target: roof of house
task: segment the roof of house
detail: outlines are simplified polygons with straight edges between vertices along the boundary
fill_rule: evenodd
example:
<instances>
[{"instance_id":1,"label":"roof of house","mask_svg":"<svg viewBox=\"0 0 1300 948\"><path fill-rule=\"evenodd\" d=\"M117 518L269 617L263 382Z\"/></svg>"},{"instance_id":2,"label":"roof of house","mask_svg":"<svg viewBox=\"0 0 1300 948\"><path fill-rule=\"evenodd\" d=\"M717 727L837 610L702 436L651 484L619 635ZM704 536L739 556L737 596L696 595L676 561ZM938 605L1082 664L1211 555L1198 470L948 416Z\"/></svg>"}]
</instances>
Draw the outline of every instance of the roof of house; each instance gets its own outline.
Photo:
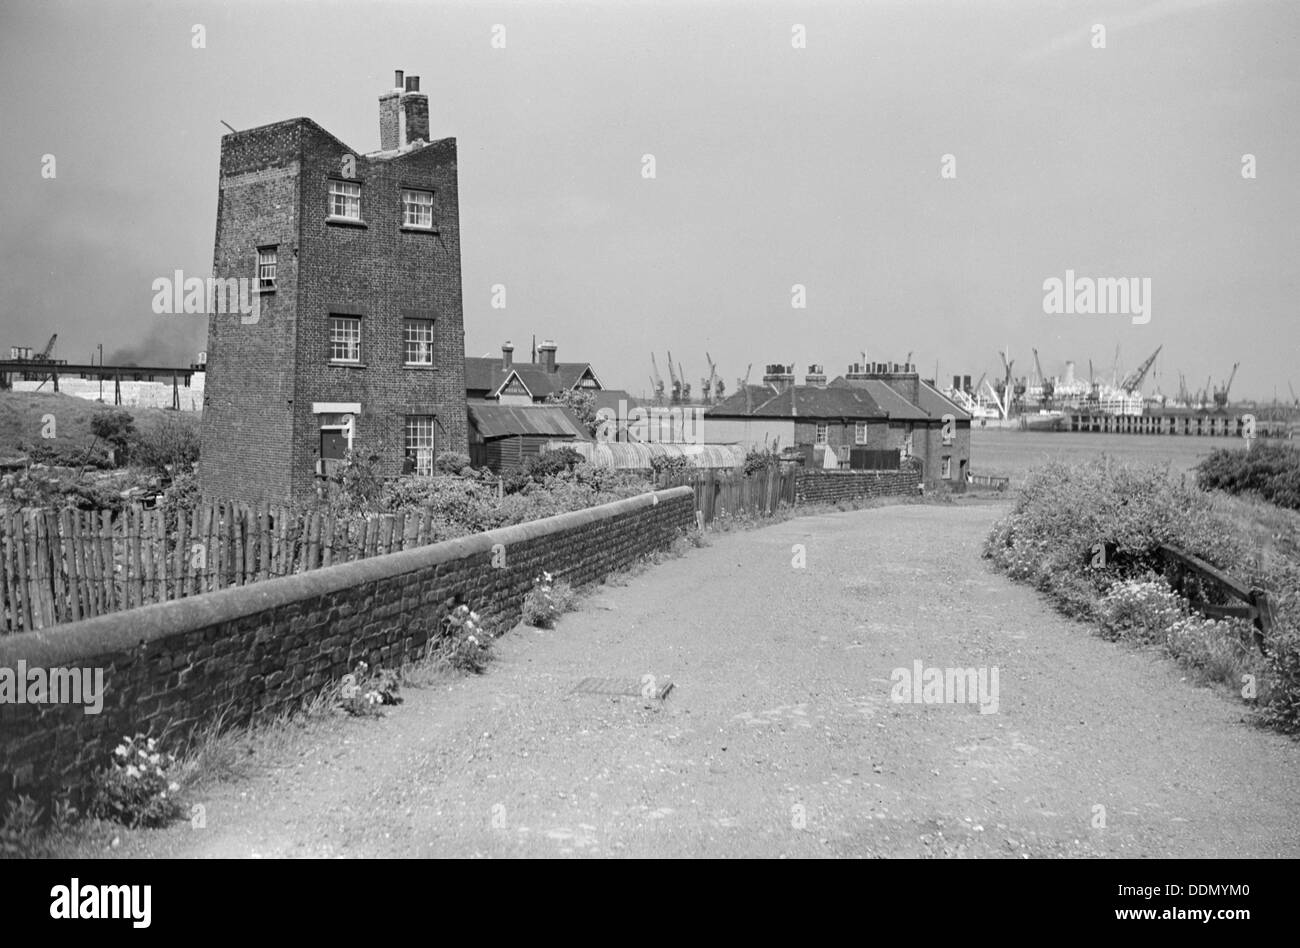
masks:
<instances>
[{"instance_id":1,"label":"roof of house","mask_svg":"<svg viewBox=\"0 0 1300 948\"><path fill-rule=\"evenodd\" d=\"M908 421L923 421L930 417L925 410L909 401L885 382L877 379L835 379L836 383L843 382L844 386L866 391L889 415L890 419Z\"/></svg>"},{"instance_id":2,"label":"roof of house","mask_svg":"<svg viewBox=\"0 0 1300 948\"><path fill-rule=\"evenodd\" d=\"M524 406L469 403L467 407L471 423L485 440L502 437L522 435L537 435L553 437L574 437L585 440L590 437L582 424L571 411L561 405L538 405Z\"/></svg>"},{"instance_id":3,"label":"roof of house","mask_svg":"<svg viewBox=\"0 0 1300 948\"><path fill-rule=\"evenodd\" d=\"M885 411L869 392L857 388L839 387L834 388L792 385L778 392L769 386L748 386L749 401L744 388L707 410L705 417L830 418L879 419L886 417Z\"/></svg>"},{"instance_id":4,"label":"roof of house","mask_svg":"<svg viewBox=\"0 0 1300 948\"><path fill-rule=\"evenodd\" d=\"M555 372L548 372L541 363L514 362L509 370L504 368L500 357L465 357L465 381L467 391L481 391L494 395L513 373L517 376L534 398L540 399L555 393L574 388L588 371L595 379L595 374L589 363L557 363Z\"/></svg>"},{"instance_id":5,"label":"roof of house","mask_svg":"<svg viewBox=\"0 0 1300 948\"><path fill-rule=\"evenodd\" d=\"M925 381L921 381L919 402L922 409L929 413L930 417L940 417L944 414L952 414L957 420L970 420L972 416Z\"/></svg>"}]
</instances>

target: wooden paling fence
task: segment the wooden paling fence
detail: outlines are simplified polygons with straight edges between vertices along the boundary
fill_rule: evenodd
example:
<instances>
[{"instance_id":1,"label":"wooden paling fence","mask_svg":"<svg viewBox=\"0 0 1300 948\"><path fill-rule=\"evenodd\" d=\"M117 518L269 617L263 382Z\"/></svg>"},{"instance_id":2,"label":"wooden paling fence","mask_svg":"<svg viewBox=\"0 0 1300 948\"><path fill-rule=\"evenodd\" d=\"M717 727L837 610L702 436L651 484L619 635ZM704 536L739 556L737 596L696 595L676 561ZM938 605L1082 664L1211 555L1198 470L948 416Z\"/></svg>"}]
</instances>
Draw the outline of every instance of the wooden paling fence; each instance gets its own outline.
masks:
<instances>
[{"instance_id":1,"label":"wooden paling fence","mask_svg":"<svg viewBox=\"0 0 1300 948\"><path fill-rule=\"evenodd\" d=\"M326 513L297 511L287 508L217 502L187 511L130 509L121 512L29 509L0 514L0 634L39 629L113 612L424 545L438 539L431 513L377 515L366 518L336 518Z\"/></svg>"},{"instance_id":2,"label":"wooden paling fence","mask_svg":"<svg viewBox=\"0 0 1300 948\"><path fill-rule=\"evenodd\" d=\"M796 502L795 485L796 472L793 468L782 471L774 466L766 470L748 475L731 474L710 469L691 473L675 478L661 478L656 487L691 486L695 492L696 508L706 525L720 516L769 516L781 505L793 506Z\"/></svg>"}]
</instances>

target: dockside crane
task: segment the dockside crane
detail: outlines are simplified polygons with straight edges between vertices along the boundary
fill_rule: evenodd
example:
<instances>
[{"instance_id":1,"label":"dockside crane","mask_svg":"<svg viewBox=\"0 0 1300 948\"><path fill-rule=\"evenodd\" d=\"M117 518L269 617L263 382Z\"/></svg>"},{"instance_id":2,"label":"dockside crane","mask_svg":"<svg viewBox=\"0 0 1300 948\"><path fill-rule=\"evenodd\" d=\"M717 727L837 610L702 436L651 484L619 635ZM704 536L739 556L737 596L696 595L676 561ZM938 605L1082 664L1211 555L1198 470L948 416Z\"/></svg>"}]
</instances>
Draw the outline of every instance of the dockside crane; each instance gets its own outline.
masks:
<instances>
[{"instance_id":1,"label":"dockside crane","mask_svg":"<svg viewBox=\"0 0 1300 948\"><path fill-rule=\"evenodd\" d=\"M665 386L657 367L654 352L651 353L653 372L653 387L656 404L662 404L665 392Z\"/></svg>"},{"instance_id":2,"label":"dockside crane","mask_svg":"<svg viewBox=\"0 0 1300 948\"><path fill-rule=\"evenodd\" d=\"M681 382L682 389L681 400L684 403L689 403L692 387L688 380L679 360L678 365L678 376Z\"/></svg>"},{"instance_id":3,"label":"dockside crane","mask_svg":"<svg viewBox=\"0 0 1300 948\"><path fill-rule=\"evenodd\" d=\"M711 395L719 401L723 398L722 392L723 386L717 375L717 367L706 350L706 361L710 369L710 377L706 380L702 380L702 390L704 402L711 403Z\"/></svg>"},{"instance_id":4,"label":"dockside crane","mask_svg":"<svg viewBox=\"0 0 1300 948\"><path fill-rule=\"evenodd\" d=\"M1293 401L1293 407L1300 408L1300 397L1297 397L1295 390L1290 381L1288 381L1288 385Z\"/></svg>"},{"instance_id":5,"label":"dockside crane","mask_svg":"<svg viewBox=\"0 0 1300 948\"><path fill-rule=\"evenodd\" d=\"M1132 394L1139 389L1163 347L1161 345L1131 373L1125 378L1120 387L1124 392Z\"/></svg>"},{"instance_id":6,"label":"dockside crane","mask_svg":"<svg viewBox=\"0 0 1300 948\"><path fill-rule=\"evenodd\" d=\"M1001 402L998 406L1004 419L1009 419L1013 389L1013 374L1014 360L1008 360L1007 351L1000 351L999 353L1004 369L1004 379L1001 383L1000 388Z\"/></svg>"},{"instance_id":7,"label":"dockside crane","mask_svg":"<svg viewBox=\"0 0 1300 948\"><path fill-rule=\"evenodd\" d=\"M671 355L671 351L668 351L668 365L672 387L671 404L678 404L681 402L682 390L682 384L674 367L674 361Z\"/></svg>"},{"instance_id":8,"label":"dockside crane","mask_svg":"<svg viewBox=\"0 0 1300 948\"><path fill-rule=\"evenodd\" d=\"M1213 398L1216 408L1221 409L1227 407L1229 392L1239 366L1239 362L1234 364L1229 378L1222 389L1214 389Z\"/></svg>"},{"instance_id":9,"label":"dockside crane","mask_svg":"<svg viewBox=\"0 0 1300 948\"><path fill-rule=\"evenodd\" d=\"M1054 394L1054 381L1047 378L1043 372L1039 358L1038 350L1035 348L1032 349L1042 395L1043 407L1050 408L1050 404Z\"/></svg>"}]
</instances>

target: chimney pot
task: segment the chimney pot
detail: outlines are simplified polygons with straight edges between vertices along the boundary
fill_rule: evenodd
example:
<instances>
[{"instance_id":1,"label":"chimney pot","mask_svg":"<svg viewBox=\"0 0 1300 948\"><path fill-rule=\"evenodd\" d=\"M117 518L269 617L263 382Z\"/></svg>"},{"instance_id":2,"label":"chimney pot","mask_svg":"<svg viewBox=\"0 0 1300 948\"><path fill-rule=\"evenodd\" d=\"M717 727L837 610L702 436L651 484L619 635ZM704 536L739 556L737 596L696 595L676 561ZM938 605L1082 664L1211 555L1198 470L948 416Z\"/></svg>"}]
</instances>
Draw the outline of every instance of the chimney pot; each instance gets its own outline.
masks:
<instances>
[{"instance_id":1,"label":"chimney pot","mask_svg":"<svg viewBox=\"0 0 1300 948\"><path fill-rule=\"evenodd\" d=\"M513 345L508 339L502 346L502 365L504 370L508 370L512 367L513 359Z\"/></svg>"},{"instance_id":2,"label":"chimney pot","mask_svg":"<svg viewBox=\"0 0 1300 948\"><path fill-rule=\"evenodd\" d=\"M403 78L404 74L403 70L395 70L395 77L394 88L404 88L404 80Z\"/></svg>"}]
</instances>

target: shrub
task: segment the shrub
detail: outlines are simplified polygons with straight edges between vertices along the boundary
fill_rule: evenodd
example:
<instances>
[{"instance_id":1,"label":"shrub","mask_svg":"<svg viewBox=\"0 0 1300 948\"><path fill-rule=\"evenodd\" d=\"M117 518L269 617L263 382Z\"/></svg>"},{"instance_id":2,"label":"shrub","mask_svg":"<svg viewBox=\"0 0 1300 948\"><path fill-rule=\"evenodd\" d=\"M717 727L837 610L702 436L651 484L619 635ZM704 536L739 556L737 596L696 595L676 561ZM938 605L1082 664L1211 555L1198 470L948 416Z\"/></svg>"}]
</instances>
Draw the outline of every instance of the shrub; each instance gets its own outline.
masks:
<instances>
[{"instance_id":1,"label":"shrub","mask_svg":"<svg viewBox=\"0 0 1300 948\"><path fill-rule=\"evenodd\" d=\"M547 404L559 405L569 409L586 428L588 434L595 435L598 427L596 401L594 394L578 389L569 389L549 396L546 400Z\"/></svg>"},{"instance_id":2,"label":"shrub","mask_svg":"<svg viewBox=\"0 0 1300 948\"><path fill-rule=\"evenodd\" d=\"M467 455L456 452L447 451L439 454L434 463L434 468L437 473L451 475L460 475L465 469L470 467L470 460Z\"/></svg>"},{"instance_id":3,"label":"shrub","mask_svg":"<svg viewBox=\"0 0 1300 948\"><path fill-rule=\"evenodd\" d=\"M158 749L157 740L138 734L134 737L124 737L113 753L110 766L96 776L90 809L91 815L120 823L130 828L164 826L181 815L181 807L177 797L180 787L172 775L177 763L173 756Z\"/></svg>"},{"instance_id":4,"label":"shrub","mask_svg":"<svg viewBox=\"0 0 1300 948\"><path fill-rule=\"evenodd\" d=\"M774 449L764 450L754 448L749 450L745 458L744 471L745 475L765 471L770 467L779 465L782 456Z\"/></svg>"},{"instance_id":5,"label":"shrub","mask_svg":"<svg viewBox=\"0 0 1300 948\"><path fill-rule=\"evenodd\" d=\"M136 434L134 419L129 412L118 410L97 411L91 418L90 427L92 434L119 451L125 448Z\"/></svg>"},{"instance_id":6,"label":"shrub","mask_svg":"<svg viewBox=\"0 0 1300 948\"><path fill-rule=\"evenodd\" d=\"M1249 449L1215 449L1197 468L1198 485L1205 490L1215 489L1234 494L1256 494L1268 502L1295 510L1300 510L1300 449L1284 444L1264 443Z\"/></svg>"},{"instance_id":7,"label":"shrub","mask_svg":"<svg viewBox=\"0 0 1300 948\"><path fill-rule=\"evenodd\" d=\"M680 480L686 477L696 469L690 458L680 455L661 455L651 458L651 467L657 479L666 478L670 481Z\"/></svg>"},{"instance_id":8,"label":"shrub","mask_svg":"<svg viewBox=\"0 0 1300 948\"><path fill-rule=\"evenodd\" d=\"M547 477L556 475L569 470L584 462L583 456L569 446L555 450L549 451L530 458L525 464L523 470L531 479L540 481Z\"/></svg>"},{"instance_id":9,"label":"shrub","mask_svg":"<svg viewBox=\"0 0 1300 948\"><path fill-rule=\"evenodd\" d=\"M1063 611L1075 616L1092 616L1097 601L1114 580L1141 577L1160 568L1159 544L1170 543L1225 569L1242 561L1245 551L1226 524L1214 514L1207 495L1170 477L1167 468L1150 465L1124 465L1106 457L1074 466L1055 461L1031 472L1010 514L996 523L985 543L984 555L1009 574L1049 594ZM1107 570L1084 569L1097 544L1110 544L1116 552Z\"/></svg>"},{"instance_id":10,"label":"shrub","mask_svg":"<svg viewBox=\"0 0 1300 948\"><path fill-rule=\"evenodd\" d=\"M152 427L134 434L131 441L131 462L166 476L190 473L199 459L200 439L195 426L174 413L169 413Z\"/></svg>"}]
</instances>

